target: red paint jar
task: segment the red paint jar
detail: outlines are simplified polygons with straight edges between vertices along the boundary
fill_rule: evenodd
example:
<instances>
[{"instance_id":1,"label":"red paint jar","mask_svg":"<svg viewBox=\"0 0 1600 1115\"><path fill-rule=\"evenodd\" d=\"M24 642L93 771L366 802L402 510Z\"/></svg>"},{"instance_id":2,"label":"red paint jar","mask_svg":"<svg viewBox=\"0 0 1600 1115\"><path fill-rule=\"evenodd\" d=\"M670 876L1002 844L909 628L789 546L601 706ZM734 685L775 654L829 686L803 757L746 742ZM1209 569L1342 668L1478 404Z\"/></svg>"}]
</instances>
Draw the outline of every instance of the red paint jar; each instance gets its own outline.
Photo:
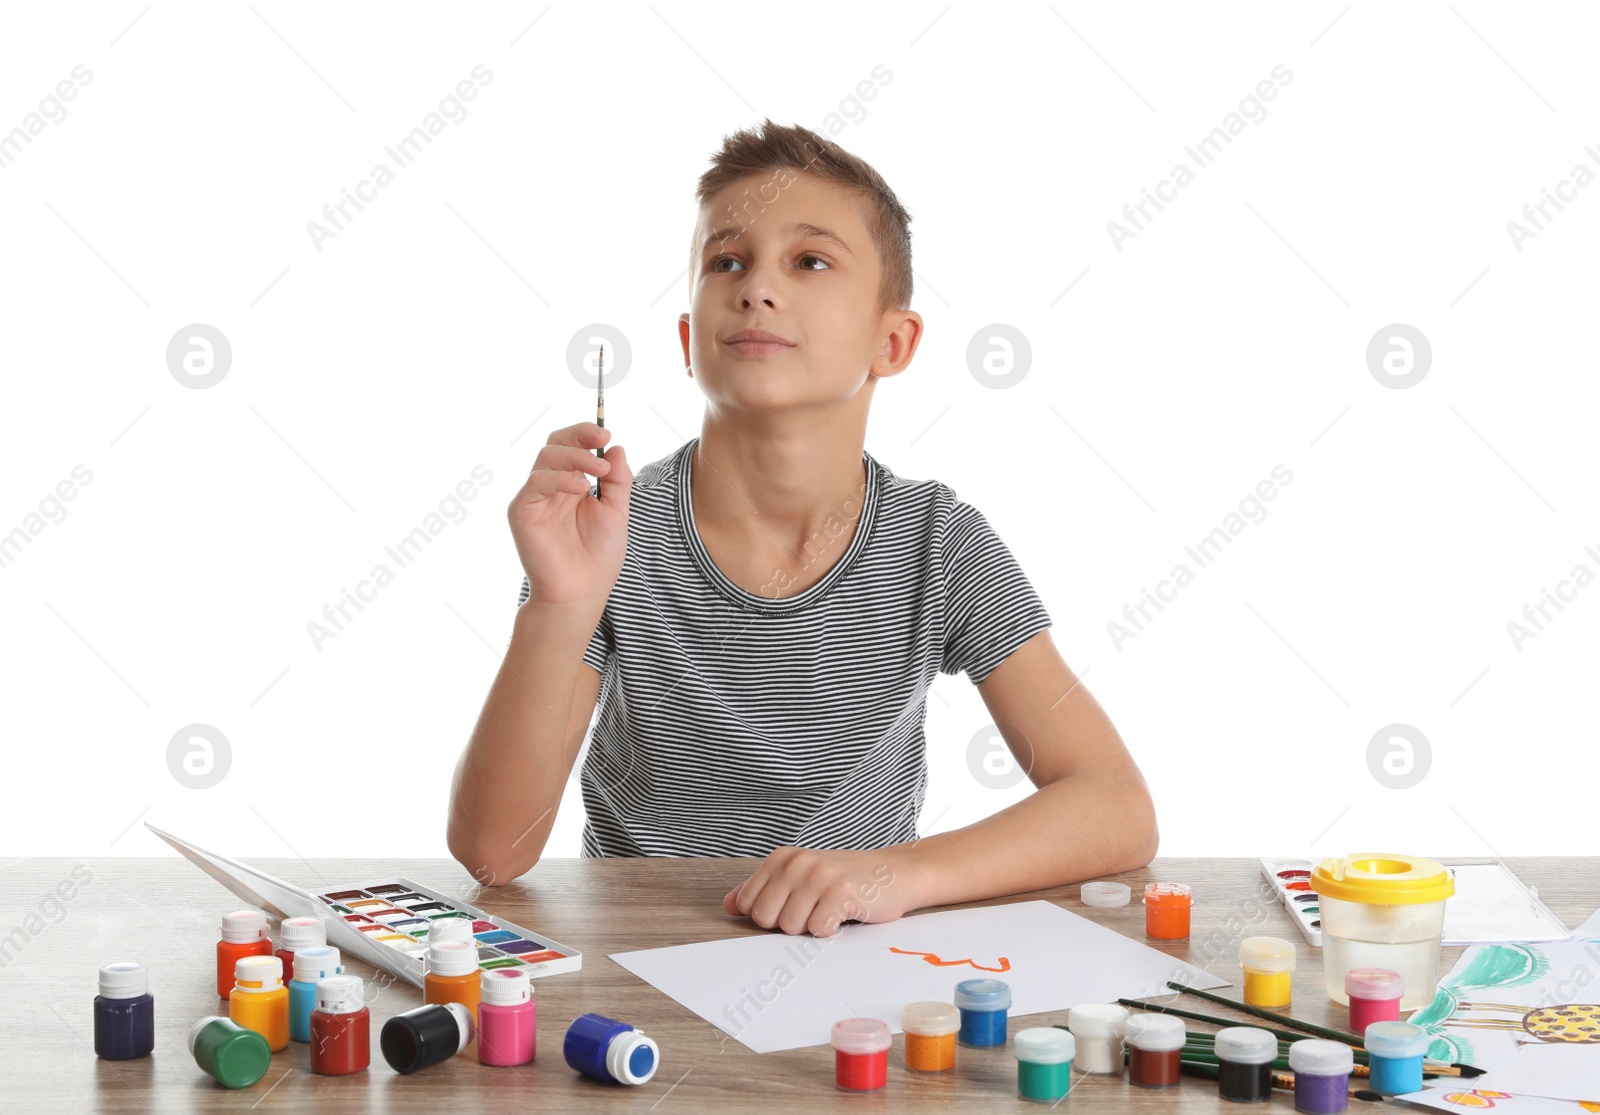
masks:
<instances>
[{"instance_id":1,"label":"red paint jar","mask_svg":"<svg viewBox=\"0 0 1600 1115\"><path fill-rule=\"evenodd\" d=\"M325 1075L348 1075L366 1070L370 1062L370 1011L364 1006L363 980L357 976L340 975L322 978L317 984L317 1007L310 1016L310 1067L313 1073Z\"/></svg>"},{"instance_id":2,"label":"red paint jar","mask_svg":"<svg viewBox=\"0 0 1600 1115\"><path fill-rule=\"evenodd\" d=\"M846 1090L870 1090L885 1086L888 1054L891 1043L891 1030L885 1021L867 1018L848 1018L835 1023L832 1029L831 1043L836 1053L836 1086Z\"/></svg>"},{"instance_id":3,"label":"red paint jar","mask_svg":"<svg viewBox=\"0 0 1600 1115\"><path fill-rule=\"evenodd\" d=\"M1180 1052L1187 1040L1183 1020L1173 1015L1153 1013L1131 1015L1125 1025L1125 1039L1129 1048L1129 1083L1143 1087L1160 1088L1178 1084L1180 1077Z\"/></svg>"}]
</instances>

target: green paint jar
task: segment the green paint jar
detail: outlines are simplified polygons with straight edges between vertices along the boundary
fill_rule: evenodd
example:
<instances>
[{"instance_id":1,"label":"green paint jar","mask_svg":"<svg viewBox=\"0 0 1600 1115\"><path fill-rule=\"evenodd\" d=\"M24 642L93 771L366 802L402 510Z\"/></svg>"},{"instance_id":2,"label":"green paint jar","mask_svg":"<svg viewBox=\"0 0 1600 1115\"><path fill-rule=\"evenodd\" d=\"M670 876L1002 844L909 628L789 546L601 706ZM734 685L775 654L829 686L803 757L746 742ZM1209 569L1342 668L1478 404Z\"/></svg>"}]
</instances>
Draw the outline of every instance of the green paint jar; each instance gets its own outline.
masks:
<instances>
[{"instance_id":1,"label":"green paint jar","mask_svg":"<svg viewBox=\"0 0 1600 1115\"><path fill-rule=\"evenodd\" d=\"M1035 1027L1019 1030L1013 1038L1013 1050L1018 1062L1018 1096L1023 1099L1054 1103L1067 1095L1071 1086L1072 1063L1075 1052L1075 1039L1071 1033L1056 1027Z\"/></svg>"},{"instance_id":2,"label":"green paint jar","mask_svg":"<svg viewBox=\"0 0 1600 1115\"><path fill-rule=\"evenodd\" d=\"M270 1067L271 1051L267 1041L261 1034L220 1016L209 1016L200 1019L191 1029L188 1036L188 1046L198 1065L225 1087L235 1089L250 1087L262 1079Z\"/></svg>"}]
</instances>

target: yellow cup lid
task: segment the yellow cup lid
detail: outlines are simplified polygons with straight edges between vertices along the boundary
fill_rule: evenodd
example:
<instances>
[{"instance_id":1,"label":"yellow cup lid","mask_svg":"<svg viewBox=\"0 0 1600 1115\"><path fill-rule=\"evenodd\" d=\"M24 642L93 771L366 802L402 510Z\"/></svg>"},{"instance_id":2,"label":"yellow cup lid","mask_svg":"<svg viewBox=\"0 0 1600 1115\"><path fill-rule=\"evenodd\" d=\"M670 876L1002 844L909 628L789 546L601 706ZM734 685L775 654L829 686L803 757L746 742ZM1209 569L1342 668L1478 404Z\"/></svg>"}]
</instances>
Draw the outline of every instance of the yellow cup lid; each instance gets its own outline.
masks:
<instances>
[{"instance_id":1,"label":"yellow cup lid","mask_svg":"<svg viewBox=\"0 0 1600 1115\"><path fill-rule=\"evenodd\" d=\"M1316 893L1339 900L1380 905L1429 903L1446 899L1455 893L1453 878L1443 865L1431 859L1388 853L1361 853L1323 859L1311 872L1311 884Z\"/></svg>"}]
</instances>

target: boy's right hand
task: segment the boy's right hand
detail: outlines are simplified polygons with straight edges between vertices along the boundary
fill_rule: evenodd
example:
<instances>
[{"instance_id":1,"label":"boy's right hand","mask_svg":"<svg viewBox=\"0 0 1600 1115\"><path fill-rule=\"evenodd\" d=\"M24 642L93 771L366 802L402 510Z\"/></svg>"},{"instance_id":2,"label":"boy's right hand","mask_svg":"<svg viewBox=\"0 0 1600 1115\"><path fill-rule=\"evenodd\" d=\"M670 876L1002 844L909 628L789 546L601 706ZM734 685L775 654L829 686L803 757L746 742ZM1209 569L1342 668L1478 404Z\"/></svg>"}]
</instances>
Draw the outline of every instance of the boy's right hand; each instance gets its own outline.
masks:
<instances>
[{"instance_id":1,"label":"boy's right hand","mask_svg":"<svg viewBox=\"0 0 1600 1115\"><path fill-rule=\"evenodd\" d=\"M602 609L620 573L626 550L628 516L633 476L621 446L608 447L604 459L591 452L609 443L610 432L592 422L582 422L554 431L537 456L529 478L510 503L508 517L517 551L530 583L529 603L561 605L593 603L597 612ZM597 499L592 495L590 475L600 479L602 497Z\"/></svg>"}]
</instances>

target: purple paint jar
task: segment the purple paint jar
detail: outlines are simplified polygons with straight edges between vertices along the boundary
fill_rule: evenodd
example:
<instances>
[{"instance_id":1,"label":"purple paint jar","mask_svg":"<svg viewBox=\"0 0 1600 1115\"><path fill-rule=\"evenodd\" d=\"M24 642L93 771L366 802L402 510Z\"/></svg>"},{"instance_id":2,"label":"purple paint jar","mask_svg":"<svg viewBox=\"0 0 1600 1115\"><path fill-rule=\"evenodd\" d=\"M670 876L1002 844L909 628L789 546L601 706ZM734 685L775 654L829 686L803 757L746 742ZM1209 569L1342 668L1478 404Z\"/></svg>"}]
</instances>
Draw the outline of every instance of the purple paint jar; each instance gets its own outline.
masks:
<instances>
[{"instance_id":1,"label":"purple paint jar","mask_svg":"<svg viewBox=\"0 0 1600 1115\"><path fill-rule=\"evenodd\" d=\"M1330 1115L1347 1110L1349 1082L1354 1065L1353 1049L1342 1042L1318 1039L1295 1041L1289 1048L1290 1067L1294 1074L1294 1102L1296 1111L1309 1115Z\"/></svg>"},{"instance_id":2,"label":"purple paint jar","mask_svg":"<svg viewBox=\"0 0 1600 1115\"><path fill-rule=\"evenodd\" d=\"M99 970L98 994L94 1001L94 1044L96 1053L101 1059L122 1060L144 1057L152 1052L154 1042L153 997L148 991L148 974L143 965L136 962L120 962L106 965Z\"/></svg>"}]
</instances>

